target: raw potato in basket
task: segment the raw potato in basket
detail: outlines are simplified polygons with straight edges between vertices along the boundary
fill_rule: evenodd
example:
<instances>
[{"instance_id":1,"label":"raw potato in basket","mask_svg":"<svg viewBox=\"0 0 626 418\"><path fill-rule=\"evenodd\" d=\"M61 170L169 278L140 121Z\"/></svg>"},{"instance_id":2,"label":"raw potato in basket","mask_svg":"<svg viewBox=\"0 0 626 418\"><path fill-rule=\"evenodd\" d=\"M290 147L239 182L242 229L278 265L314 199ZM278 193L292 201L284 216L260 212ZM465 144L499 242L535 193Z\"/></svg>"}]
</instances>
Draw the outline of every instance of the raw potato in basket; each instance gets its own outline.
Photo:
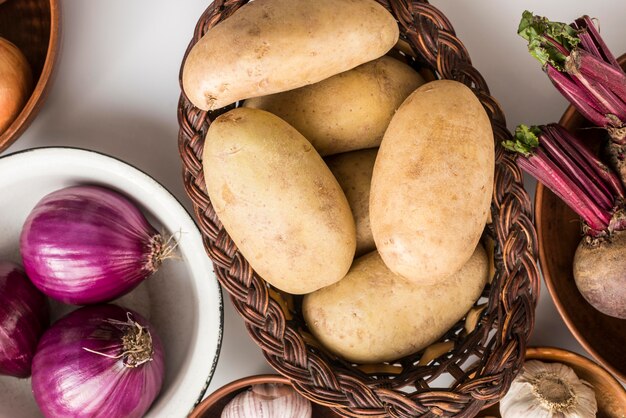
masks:
<instances>
[{"instance_id":1,"label":"raw potato in basket","mask_svg":"<svg viewBox=\"0 0 626 418\"><path fill-rule=\"evenodd\" d=\"M208 31L189 53L184 64L182 75L182 83L185 94L196 107L205 110L214 110L244 99L290 90L320 81L382 56L394 46L399 36L399 29L393 16L382 6L373 0L256 0L241 7L231 16Z\"/></svg>"},{"instance_id":2,"label":"raw potato in basket","mask_svg":"<svg viewBox=\"0 0 626 418\"><path fill-rule=\"evenodd\" d=\"M429 286L412 283L393 273L385 266L378 252L374 251L356 260L346 277L336 284L317 291L304 297L302 310L306 323L313 334L327 349L349 361L364 364L392 361L419 351L436 341L459 320L464 316L480 296L486 283L489 269L487 255L482 245L478 245L468 262L455 274L444 282Z\"/></svg>"},{"instance_id":3,"label":"raw potato in basket","mask_svg":"<svg viewBox=\"0 0 626 418\"><path fill-rule=\"evenodd\" d=\"M495 164L494 141L490 120L480 102L471 90L459 82L448 80L437 80L421 86L404 102L393 118L381 144L374 169L370 194L370 221L376 246L384 262L394 272L418 284L434 284L451 276L461 268L471 256L483 232L491 204Z\"/></svg>"},{"instance_id":4,"label":"raw potato in basket","mask_svg":"<svg viewBox=\"0 0 626 418\"><path fill-rule=\"evenodd\" d=\"M384 56L378 59L314 84L285 92L246 100L243 106L266 110L277 115L289 123L307 138L322 156L369 148L378 147L395 112L409 95L425 82L423 78L409 65L388 56Z\"/></svg>"},{"instance_id":5,"label":"raw potato in basket","mask_svg":"<svg viewBox=\"0 0 626 418\"><path fill-rule=\"evenodd\" d=\"M348 152L327 157L325 161L342 188L350 205L356 225L356 236L357 244L355 257L359 257L374 250L375 246L369 218L369 204L370 188L373 169L378 149L374 148Z\"/></svg>"},{"instance_id":6,"label":"raw potato in basket","mask_svg":"<svg viewBox=\"0 0 626 418\"><path fill-rule=\"evenodd\" d=\"M219 117L211 124L206 139L203 157L204 171L208 194L219 218L238 248L258 274L268 282L283 291L294 294L308 293L338 281L348 272L353 259L356 246L355 225L347 200L338 183L322 159L309 142L289 124L271 113L256 109L236 108Z\"/></svg>"}]
</instances>

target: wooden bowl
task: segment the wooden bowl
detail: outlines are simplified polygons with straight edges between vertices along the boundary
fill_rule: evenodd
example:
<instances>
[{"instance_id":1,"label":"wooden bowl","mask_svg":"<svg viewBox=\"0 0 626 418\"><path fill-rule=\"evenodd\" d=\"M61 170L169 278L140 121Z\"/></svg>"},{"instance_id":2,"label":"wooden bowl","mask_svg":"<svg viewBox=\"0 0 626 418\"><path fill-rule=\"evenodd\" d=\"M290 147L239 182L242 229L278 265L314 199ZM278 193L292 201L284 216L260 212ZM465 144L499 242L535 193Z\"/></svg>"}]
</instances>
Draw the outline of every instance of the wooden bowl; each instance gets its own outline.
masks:
<instances>
[{"instance_id":1,"label":"wooden bowl","mask_svg":"<svg viewBox=\"0 0 626 418\"><path fill-rule=\"evenodd\" d=\"M572 333L583 347L602 365L621 380L626 382L626 320L610 317L596 310L580 294L574 282L572 263L577 246L581 239L581 219L554 194L542 185L538 183L535 199L536 225L538 234L540 263L546 285L558 311ZM579 114L574 107L570 106L560 120L560 124L578 136L595 150L599 150L606 139L605 131L597 128L591 130L592 125ZM626 54L618 59L623 67L626 63Z\"/></svg>"},{"instance_id":2,"label":"wooden bowl","mask_svg":"<svg viewBox=\"0 0 626 418\"><path fill-rule=\"evenodd\" d=\"M588 382L593 386L598 404L598 409L597 418L622 418L626 416L626 390L622 386L611 374L594 362L582 356L566 350L548 347L532 347L527 349L526 354L526 360L539 360L545 362L558 362L566 365L572 368L578 377ZM482 411L479 417L500 417L499 410L499 405L495 405Z\"/></svg>"},{"instance_id":3,"label":"wooden bowl","mask_svg":"<svg viewBox=\"0 0 626 418\"><path fill-rule=\"evenodd\" d=\"M288 379L284 377L276 375L258 375L240 379L224 386L214 392L192 411L188 418L219 418L225 406L239 393L256 384L273 383L290 384ZM318 405L312 402L312 416L315 418L338 418L339 416L329 409L323 406Z\"/></svg>"},{"instance_id":4,"label":"wooden bowl","mask_svg":"<svg viewBox=\"0 0 626 418\"><path fill-rule=\"evenodd\" d=\"M0 5L0 35L15 44L25 55L31 67L33 74L33 91L21 112L9 127L0 136L0 153L18 139L36 116L46 98L58 54L60 34L60 9L59 0L8 0Z\"/></svg>"}]
</instances>

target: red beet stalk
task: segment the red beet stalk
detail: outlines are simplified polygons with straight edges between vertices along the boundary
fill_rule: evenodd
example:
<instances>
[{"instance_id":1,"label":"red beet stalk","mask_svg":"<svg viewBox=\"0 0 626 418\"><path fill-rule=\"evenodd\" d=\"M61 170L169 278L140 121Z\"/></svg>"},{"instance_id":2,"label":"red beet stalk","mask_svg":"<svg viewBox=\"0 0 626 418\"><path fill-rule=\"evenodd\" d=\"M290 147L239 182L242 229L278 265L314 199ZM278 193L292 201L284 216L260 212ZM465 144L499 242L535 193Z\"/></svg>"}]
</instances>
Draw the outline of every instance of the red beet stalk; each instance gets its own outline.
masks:
<instances>
[{"instance_id":1,"label":"red beet stalk","mask_svg":"<svg viewBox=\"0 0 626 418\"><path fill-rule=\"evenodd\" d=\"M558 90L590 121L596 125L607 129L613 141L622 145L626 144L626 75L600 36L591 19L587 16L583 16L570 25L563 23L549 21L546 17L535 16L530 12L524 11L517 33L528 41L529 52L540 61L549 78Z\"/></svg>"},{"instance_id":2,"label":"red beet stalk","mask_svg":"<svg viewBox=\"0 0 626 418\"><path fill-rule=\"evenodd\" d=\"M503 144L508 149L518 154L517 162L520 167L546 186L558 196L581 217L587 226L587 234L593 237L603 236L617 229L623 229L623 225L615 223L614 215L621 207L624 196L624 190L617 176L612 171L584 146L580 140L558 124L528 127L521 124L516 130L514 139Z\"/></svg>"}]
</instances>

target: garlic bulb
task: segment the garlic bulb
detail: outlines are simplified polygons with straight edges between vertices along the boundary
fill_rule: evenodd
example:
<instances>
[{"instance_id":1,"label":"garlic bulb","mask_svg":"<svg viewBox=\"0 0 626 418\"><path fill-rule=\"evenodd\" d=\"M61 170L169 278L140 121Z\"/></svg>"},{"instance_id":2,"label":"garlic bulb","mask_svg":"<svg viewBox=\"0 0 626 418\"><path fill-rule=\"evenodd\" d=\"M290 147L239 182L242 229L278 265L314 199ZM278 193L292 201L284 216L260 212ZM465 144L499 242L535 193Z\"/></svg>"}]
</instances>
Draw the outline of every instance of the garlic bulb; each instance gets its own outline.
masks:
<instances>
[{"instance_id":1,"label":"garlic bulb","mask_svg":"<svg viewBox=\"0 0 626 418\"><path fill-rule=\"evenodd\" d=\"M596 416L597 404L594 391L590 384L578 378L574 371L568 366L558 363L545 363L538 361L532 360L525 362L521 373L513 382L509 391L500 402L500 412L503 418L549 418L553 417L566 418L587 418Z\"/></svg>"},{"instance_id":2,"label":"garlic bulb","mask_svg":"<svg viewBox=\"0 0 626 418\"><path fill-rule=\"evenodd\" d=\"M6 130L19 114L31 93L32 77L32 73L29 65L26 59L20 50L13 44L7 40L0 37L0 134Z\"/></svg>"},{"instance_id":3,"label":"garlic bulb","mask_svg":"<svg viewBox=\"0 0 626 418\"><path fill-rule=\"evenodd\" d=\"M253 386L248 390L237 395L224 409L220 418L312 418L312 407L310 401L305 398L288 385L276 384L261 384Z\"/></svg>"}]
</instances>

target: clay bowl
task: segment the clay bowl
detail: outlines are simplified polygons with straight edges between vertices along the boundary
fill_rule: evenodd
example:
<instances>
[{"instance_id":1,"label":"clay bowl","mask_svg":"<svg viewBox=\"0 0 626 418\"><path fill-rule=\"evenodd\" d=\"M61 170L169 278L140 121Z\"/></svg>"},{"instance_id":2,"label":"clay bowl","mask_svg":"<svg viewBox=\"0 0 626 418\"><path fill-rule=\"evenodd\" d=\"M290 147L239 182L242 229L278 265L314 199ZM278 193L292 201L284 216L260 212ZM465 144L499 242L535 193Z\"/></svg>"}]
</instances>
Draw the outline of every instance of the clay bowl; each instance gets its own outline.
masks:
<instances>
[{"instance_id":1,"label":"clay bowl","mask_svg":"<svg viewBox=\"0 0 626 418\"><path fill-rule=\"evenodd\" d=\"M40 109L46 97L51 81L59 49L60 29L60 9L59 0L7 0L0 5L0 35L15 44L25 55L31 67L33 74L33 91L21 112L9 127L0 136L0 152L3 151L19 138L35 117Z\"/></svg>"},{"instance_id":2,"label":"clay bowl","mask_svg":"<svg viewBox=\"0 0 626 418\"><path fill-rule=\"evenodd\" d=\"M572 368L578 377L588 382L593 386L598 404L598 409L597 418L622 418L626 416L626 390L622 386L611 374L594 362L582 356L569 351L556 348L546 347L533 347L526 350L526 360L537 360L545 362L558 362L566 365ZM495 405L482 411L479 417L500 417L498 409L499 405Z\"/></svg>"},{"instance_id":3,"label":"clay bowl","mask_svg":"<svg viewBox=\"0 0 626 418\"><path fill-rule=\"evenodd\" d=\"M258 375L240 379L224 386L214 392L203 401L189 416L189 418L219 418L225 406L239 393L256 384L275 383L289 384L288 378L277 375ZM328 408L312 403L313 408L312 412L312 416L316 418L337 418L341 417Z\"/></svg>"},{"instance_id":4,"label":"clay bowl","mask_svg":"<svg viewBox=\"0 0 626 418\"><path fill-rule=\"evenodd\" d=\"M546 285L558 311L572 333L582 346L602 365L621 380L626 382L626 321L605 315L593 308L580 294L574 282L572 264L576 248L581 238L581 219L555 195L542 185L538 183L535 199L536 225L538 234L540 263ZM580 115L571 105L560 119L560 124L577 135L597 152L607 138L604 130L595 128ZM626 63L626 54L618 60L623 67Z\"/></svg>"}]
</instances>

